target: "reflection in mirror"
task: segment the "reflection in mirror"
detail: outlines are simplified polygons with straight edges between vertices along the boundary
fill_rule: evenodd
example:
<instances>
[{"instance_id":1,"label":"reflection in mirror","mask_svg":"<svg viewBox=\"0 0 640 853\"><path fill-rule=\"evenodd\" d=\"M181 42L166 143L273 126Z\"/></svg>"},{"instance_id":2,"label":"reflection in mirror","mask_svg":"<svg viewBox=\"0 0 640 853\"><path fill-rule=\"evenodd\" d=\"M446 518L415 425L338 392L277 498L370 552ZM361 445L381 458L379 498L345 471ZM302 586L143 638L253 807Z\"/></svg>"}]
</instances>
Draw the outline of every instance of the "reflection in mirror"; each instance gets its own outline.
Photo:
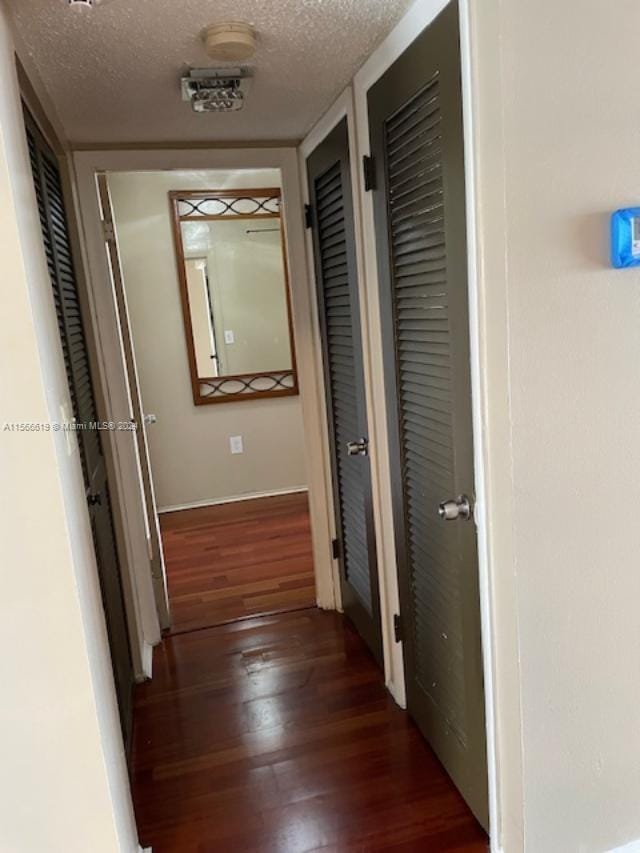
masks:
<instances>
[{"instance_id":1,"label":"reflection in mirror","mask_svg":"<svg viewBox=\"0 0 640 853\"><path fill-rule=\"evenodd\" d=\"M189 288L189 301L198 368L198 377L203 378L212 375L212 360L217 363L218 372L213 375L237 375L263 371L290 369L292 365L289 335L285 278L280 222L279 218L252 222L246 219L224 219L200 222L181 222L182 235ZM201 360L197 355L200 348L206 357Z\"/></svg>"},{"instance_id":2,"label":"reflection in mirror","mask_svg":"<svg viewBox=\"0 0 640 853\"><path fill-rule=\"evenodd\" d=\"M216 402L297 393L283 230L279 211L280 191L263 190L173 192L177 251L195 403Z\"/></svg>"},{"instance_id":3,"label":"reflection in mirror","mask_svg":"<svg viewBox=\"0 0 640 853\"><path fill-rule=\"evenodd\" d=\"M185 257L185 268L193 338L198 377L203 378L210 376L216 377L220 375L220 364L217 346L208 268L208 257Z\"/></svg>"}]
</instances>

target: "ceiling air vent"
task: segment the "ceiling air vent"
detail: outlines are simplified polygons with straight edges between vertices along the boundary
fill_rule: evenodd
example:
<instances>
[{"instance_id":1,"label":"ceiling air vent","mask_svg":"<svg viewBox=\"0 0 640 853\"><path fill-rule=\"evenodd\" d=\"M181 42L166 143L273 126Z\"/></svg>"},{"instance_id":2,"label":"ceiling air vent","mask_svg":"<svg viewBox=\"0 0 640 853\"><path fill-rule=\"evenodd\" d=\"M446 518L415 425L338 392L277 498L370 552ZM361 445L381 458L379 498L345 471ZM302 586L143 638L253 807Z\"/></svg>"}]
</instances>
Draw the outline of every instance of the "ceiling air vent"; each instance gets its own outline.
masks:
<instances>
[{"instance_id":1,"label":"ceiling air vent","mask_svg":"<svg viewBox=\"0 0 640 853\"><path fill-rule=\"evenodd\" d=\"M198 113L223 112L236 111L242 109L249 86L249 70L238 68L224 68L222 69L192 69L188 76L181 78L182 97L184 101L190 101L194 111Z\"/></svg>"},{"instance_id":2,"label":"ceiling air vent","mask_svg":"<svg viewBox=\"0 0 640 853\"><path fill-rule=\"evenodd\" d=\"M83 9L92 9L98 6L111 2L111 0L64 0L65 4L69 7Z\"/></svg>"}]
</instances>

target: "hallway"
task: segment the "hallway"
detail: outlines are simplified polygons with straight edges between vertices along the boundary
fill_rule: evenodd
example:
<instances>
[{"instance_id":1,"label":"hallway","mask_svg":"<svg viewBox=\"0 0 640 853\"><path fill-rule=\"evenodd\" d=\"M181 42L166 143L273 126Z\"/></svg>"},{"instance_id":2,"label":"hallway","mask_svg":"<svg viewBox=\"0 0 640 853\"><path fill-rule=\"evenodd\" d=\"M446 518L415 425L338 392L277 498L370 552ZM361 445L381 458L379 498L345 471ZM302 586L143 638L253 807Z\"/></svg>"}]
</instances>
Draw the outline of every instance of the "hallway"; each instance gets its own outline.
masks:
<instances>
[{"instance_id":1,"label":"hallway","mask_svg":"<svg viewBox=\"0 0 640 853\"><path fill-rule=\"evenodd\" d=\"M314 609L246 620L168 638L155 651L153 680L137 688L132 773L133 791L141 842L159 853L239 853L243 851L290 853L310 851L451 851L477 853L487 850L487 839L417 730L384 689L381 675L364 645L343 616Z\"/></svg>"},{"instance_id":2,"label":"hallway","mask_svg":"<svg viewBox=\"0 0 640 853\"><path fill-rule=\"evenodd\" d=\"M160 518L174 634L216 625L242 617L314 606L316 600L307 492L300 492L161 514Z\"/></svg>"}]
</instances>

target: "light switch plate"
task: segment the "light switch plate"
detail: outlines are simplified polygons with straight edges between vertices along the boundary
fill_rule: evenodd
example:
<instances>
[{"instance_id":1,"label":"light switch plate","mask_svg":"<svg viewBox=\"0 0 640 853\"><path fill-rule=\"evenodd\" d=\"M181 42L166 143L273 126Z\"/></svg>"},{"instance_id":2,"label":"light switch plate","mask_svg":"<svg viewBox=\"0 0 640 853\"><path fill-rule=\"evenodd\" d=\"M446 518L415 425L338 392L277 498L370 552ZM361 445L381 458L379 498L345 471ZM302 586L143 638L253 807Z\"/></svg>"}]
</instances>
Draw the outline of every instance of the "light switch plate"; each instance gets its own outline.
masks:
<instances>
[{"instance_id":1,"label":"light switch plate","mask_svg":"<svg viewBox=\"0 0 640 853\"><path fill-rule=\"evenodd\" d=\"M235 338L233 330L225 330L224 333L224 339L226 344L234 344L235 342Z\"/></svg>"},{"instance_id":2,"label":"light switch plate","mask_svg":"<svg viewBox=\"0 0 640 853\"><path fill-rule=\"evenodd\" d=\"M236 436L231 436L229 440L230 444L231 454L243 454L243 439L241 435Z\"/></svg>"}]
</instances>

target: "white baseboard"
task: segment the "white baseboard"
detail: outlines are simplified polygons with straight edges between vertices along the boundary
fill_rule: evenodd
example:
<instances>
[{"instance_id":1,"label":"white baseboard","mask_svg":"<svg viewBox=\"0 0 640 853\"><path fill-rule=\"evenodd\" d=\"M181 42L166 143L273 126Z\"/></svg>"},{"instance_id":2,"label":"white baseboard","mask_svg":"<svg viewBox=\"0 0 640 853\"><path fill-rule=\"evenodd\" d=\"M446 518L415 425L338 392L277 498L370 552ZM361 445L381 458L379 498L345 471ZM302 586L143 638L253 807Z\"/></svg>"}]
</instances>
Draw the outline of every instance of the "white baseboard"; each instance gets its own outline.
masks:
<instances>
[{"instance_id":1,"label":"white baseboard","mask_svg":"<svg viewBox=\"0 0 640 853\"><path fill-rule=\"evenodd\" d=\"M298 487L288 488L251 493L224 498L199 501L163 507L158 507L158 513L166 513L203 507L219 505L262 498L296 493L307 492L308 486L300 486Z\"/></svg>"},{"instance_id":2,"label":"white baseboard","mask_svg":"<svg viewBox=\"0 0 640 853\"><path fill-rule=\"evenodd\" d=\"M397 706L406 711L406 699L402 690L399 690L397 686L393 680L389 679L385 684L387 689Z\"/></svg>"},{"instance_id":3,"label":"white baseboard","mask_svg":"<svg viewBox=\"0 0 640 853\"><path fill-rule=\"evenodd\" d=\"M153 658L153 646L145 641L142 650L142 673L138 673L135 679L137 683L141 683L152 678Z\"/></svg>"}]
</instances>

